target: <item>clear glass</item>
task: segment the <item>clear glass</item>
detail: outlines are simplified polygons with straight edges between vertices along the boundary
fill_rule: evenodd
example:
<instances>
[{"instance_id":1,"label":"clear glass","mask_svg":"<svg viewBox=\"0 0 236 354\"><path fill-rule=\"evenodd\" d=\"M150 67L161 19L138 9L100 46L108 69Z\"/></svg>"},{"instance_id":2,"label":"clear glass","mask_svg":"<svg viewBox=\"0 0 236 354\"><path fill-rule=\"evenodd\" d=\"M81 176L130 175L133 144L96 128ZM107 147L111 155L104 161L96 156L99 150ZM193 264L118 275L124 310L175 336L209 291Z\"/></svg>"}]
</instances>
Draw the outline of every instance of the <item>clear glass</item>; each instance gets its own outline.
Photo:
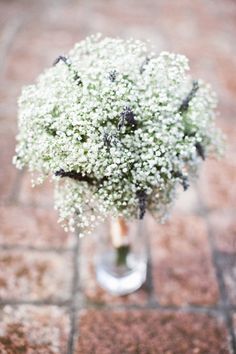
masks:
<instances>
[{"instance_id":1,"label":"clear glass","mask_svg":"<svg viewBox=\"0 0 236 354\"><path fill-rule=\"evenodd\" d=\"M96 261L96 272L97 280L101 287L113 295L125 295L133 292L140 288L146 279L147 263L147 245L145 220L136 220L128 222L123 219L116 219L105 222L99 233L98 242Z\"/></svg>"}]
</instances>

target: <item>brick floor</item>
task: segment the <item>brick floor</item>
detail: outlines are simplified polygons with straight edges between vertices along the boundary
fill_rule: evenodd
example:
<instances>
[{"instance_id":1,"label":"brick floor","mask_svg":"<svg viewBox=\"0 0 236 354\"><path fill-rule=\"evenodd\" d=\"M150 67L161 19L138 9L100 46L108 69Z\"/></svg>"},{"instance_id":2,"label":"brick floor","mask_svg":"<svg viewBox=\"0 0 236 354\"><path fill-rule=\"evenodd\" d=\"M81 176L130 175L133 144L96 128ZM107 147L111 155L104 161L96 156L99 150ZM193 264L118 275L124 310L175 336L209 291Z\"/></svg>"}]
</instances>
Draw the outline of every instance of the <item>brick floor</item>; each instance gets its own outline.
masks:
<instances>
[{"instance_id":1,"label":"brick floor","mask_svg":"<svg viewBox=\"0 0 236 354\"><path fill-rule=\"evenodd\" d=\"M156 297L161 305L187 305L191 304L206 305L212 305L218 303L218 288L209 248L206 227L203 218L195 216L173 215L171 219L164 225L159 225L150 222L151 230L151 246L153 270L153 280Z\"/></svg>"},{"instance_id":2,"label":"brick floor","mask_svg":"<svg viewBox=\"0 0 236 354\"><path fill-rule=\"evenodd\" d=\"M1 0L0 5L0 354L78 354L123 354L130 353L155 354L198 353L211 354L236 353L236 223L235 218L236 182L236 126L235 122L236 64L236 4L234 0L179 1L151 0L140 1L134 0L119 1L93 0L86 1L72 0L23 0ZM190 59L193 74L209 80L218 94L220 115L217 122L225 132L228 143L224 160L206 162L200 174L199 182L184 194L180 194L172 217L166 225L157 225L150 217L149 221L151 254L148 281L140 291L126 297L113 297L105 293L96 283L92 259L95 250L93 238L78 241L75 236L64 232L57 223L56 215L53 210L52 189L49 183L31 190L29 175L24 171L19 173L11 164L15 144L17 100L22 85L30 83L43 69L51 64L58 55L66 53L73 44L87 35L98 31L108 35L127 37L131 36L152 41L157 51L166 50L180 52L187 55Z\"/></svg>"},{"instance_id":3,"label":"brick floor","mask_svg":"<svg viewBox=\"0 0 236 354\"><path fill-rule=\"evenodd\" d=\"M62 249L71 248L75 243L75 236L69 233L65 233L61 227L57 222L57 215L53 210L40 207L35 208L22 206L9 205L0 207L0 216L1 220L0 229L0 245L5 246L22 246L45 249L49 248Z\"/></svg>"},{"instance_id":4,"label":"brick floor","mask_svg":"<svg viewBox=\"0 0 236 354\"><path fill-rule=\"evenodd\" d=\"M142 353L174 353L178 354L187 353L229 353L227 335L226 329L219 319L202 314L173 313L169 312L163 313L155 310L137 311L90 311L92 310L80 314L80 337L76 344L76 348L75 353L82 354L91 353L102 354L111 353L115 354Z\"/></svg>"},{"instance_id":5,"label":"brick floor","mask_svg":"<svg viewBox=\"0 0 236 354\"><path fill-rule=\"evenodd\" d=\"M0 254L0 301L6 302L11 299L26 301L38 300L38 301L51 299L60 300L66 300L70 298L71 293L72 269L71 258L71 254L56 254L52 252L43 253L38 251L8 250L2 250Z\"/></svg>"},{"instance_id":6,"label":"brick floor","mask_svg":"<svg viewBox=\"0 0 236 354\"><path fill-rule=\"evenodd\" d=\"M50 306L38 307L30 305L14 306L8 305L0 309L0 353L14 354L18 353L57 354L59 353L66 354L67 352L70 323L68 313L64 310L55 306Z\"/></svg>"}]
</instances>

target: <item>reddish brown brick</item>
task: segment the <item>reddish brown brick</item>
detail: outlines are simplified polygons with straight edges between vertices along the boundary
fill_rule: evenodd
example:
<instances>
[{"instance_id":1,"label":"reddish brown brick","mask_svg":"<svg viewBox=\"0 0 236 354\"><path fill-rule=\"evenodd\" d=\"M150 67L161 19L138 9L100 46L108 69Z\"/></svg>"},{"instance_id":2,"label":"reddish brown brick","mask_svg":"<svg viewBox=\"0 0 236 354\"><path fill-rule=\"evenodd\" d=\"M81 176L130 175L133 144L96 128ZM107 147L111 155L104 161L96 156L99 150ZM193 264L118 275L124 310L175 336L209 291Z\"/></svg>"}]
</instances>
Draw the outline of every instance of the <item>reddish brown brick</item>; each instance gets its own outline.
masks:
<instances>
[{"instance_id":1,"label":"reddish brown brick","mask_svg":"<svg viewBox=\"0 0 236 354\"><path fill-rule=\"evenodd\" d=\"M20 31L9 53L4 77L7 83L16 83L20 85L32 83L36 78L46 67L50 67L59 55L67 53L71 48L81 37L80 33L81 31L77 24L75 29L72 21L71 24L72 28L65 28L62 20L59 28L57 24L50 25L50 22L53 21L53 17L50 11L45 13L40 12L29 21L27 23ZM54 12L59 11L56 7ZM55 45L51 45L52 41Z\"/></svg>"},{"instance_id":2,"label":"reddish brown brick","mask_svg":"<svg viewBox=\"0 0 236 354\"><path fill-rule=\"evenodd\" d=\"M2 123L0 119L1 130L0 128L0 205L4 203L10 196L12 191L16 176L17 172L15 168L12 164L12 159L14 154L15 146L15 139L14 137L15 133L15 129L14 125L3 122Z\"/></svg>"},{"instance_id":3,"label":"reddish brown brick","mask_svg":"<svg viewBox=\"0 0 236 354\"><path fill-rule=\"evenodd\" d=\"M35 208L19 206L7 206L3 207L0 207L0 245L9 246L25 246L47 248L47 247L62 248L72 247L75 241L75 236L69 233L65 233L61 226L57 223L57 214L53 211L40 208Z\"/></svg>"},{"instance_id":4,"label":"reddish brown brick","mask_svg":"<svg viewBox=\"0 0 236 354\"><path fill-rule=\"evenodd\" d=\"M177 197L174 206L174 211L181 213L187 214L191 214L196 213L198 212L200 208L199 203L199 199L198 194L196 188L197 187L193 184L188 190L184 192L182 186L179 186L177 193Z\"/></svg>"},{"instance_id":5,"label":"reddish brown brick","mask_svg":"<svg viewBox=\"0 0 236 354\"><path fill-rule=\"evenodd\" d=\"M20 188L19 195L19 202L26 205L50 207L53 209L54 194L53 193L53 185L51 181L49 180L44 181L44 183L36 186L32 187L31 175L26 171L23 176Z\"/></svg>"},{"instance_id":6,"label":"reddish brown brick","mask_svg":"<svg viewBox=\"0 0 236 354\"><path fill-rule=\"evenodd\" d=\"M228 210L219 210L221 211L216 211L210 214L209 221L214 239L216 248L221 251L231 253L236 253L236 225L235 212Z\"/></svg>"},{"instance_id":7,"label":"reddish brown brick","mask_svg":"<svg viewBox=\"0 0 236 354\"><path fill-rule=\"evenodd\" d=\"M22 306L14 307L6 306L0 310L0 352L8 354L24 353L27 354L66 354L67 350L70 324L68 315L64 309L53 306L36 307L34 306Z\"/></svg>"},{"instance_id":8,"label":"reddish brown brick","mask_svg":"<svg viewBox=\"0 0 236 354\"><path fill-rule=\"evenodd\" d=\"M235 123L233 119L229 120L225 120L222 116L222 118L218 120L218 125L223 132L225 136L225 146L226 152L225 156L231 158L236 151L236 142L235 138L236 134L236 127Z\"/></svg>"},{"instance_id":9,"label":"reddish brown brick","mask_svg":"<svg viewBox=\"0 0 236 354\"><path fill-rule=\"evenodd\" d=\"M215 209L230 208L235 207L236 189L235 183L236 177L236 165L235 161L236 145L235 141L236 127L232 120L227 121L220 119L218 124L224 133L226 138L225 145L225 152L223 157L219 160L210 160L205 163L201 171L199 185L201 196L207 207L211 209Z\"/></svg>"},{"instance_id":10,"label":"reddish brown brick","mask_svg":"<svg viewBox=\"0 0 236 354\"><path fill-rule=\"evenodd\" d=\"M54 300L67 300L70 296L72 277L72 267L71 254L69 253L58 254L54 252L50 252L44 253L40 252L18 251L7 251L2 250L0 253L0 299L6 301L10 299L21 300Z\"/></svg>"},{"instance_id":11,"label":"reddish brown brick","mask_svg":"<svg viewBox=\"0 0 236 354\"><path fill-rule=\"evenodd\" d=\"M236 187L235 183L236 177L236 165L234 160L225 160L217 161L212 160L207 162L201 172L200 187L200 192L203 199L207 207L211 209L215 209L230 208L235 206L236 194Z\"/></svg>"},{"instance_id":12,"label":"reddish brown brick","mask_svg":"<svg viewBox=\"0 0 236 354\"><path fill-rule=\"evenodd\" d=\"M175 354L192 353L206 353L223 354L230 353L226 328L220 319L201 314L173 313L169 312L165 313L154 310L138 311L131 311L85 311L80 315L79 337L76 345L75 354L118 354L122 353L127 354L133 354L137 353L150 354L175 353Z\"/></svg>"},{"instance_id":13,"label":"reddish brown brick","mask_svg":"<svg viewBox=\"0 0 236 354\"><path fill-rule=\"evenodd\" d=\"M171 304L176 305L193 304L206 305L215 304L218 300L218 288L210 254L205 223L202 218L195 216L189 216L173 215L165 225L158 225L150 220L151 246L153 269L153 279L155 291L159 302L163 305L167 305Z\"/></svg>"},{"instance_id":14,"label":"reddish brown brick","mask_svg":"<svg viewBox=\"0 0 236 354\"><path fill-rule=\"evenodd\" d=\"M0 110L1 118L6 118L5 116L10 114L12 119L14 120L14 126L16 126L17 105L17 98L19 95L20 91L20 87L17 87L17 85L11 86L13 85L8 85L3 79L3 81L0 88ZM7 118L9 118L8 115Z\"/></svg>"},{"instance_id":15,"label":"reddish brown brick","mask_svg":"<svg viewBox=\"0 0 236 354\"><path fill-rule=\"evenodd\" d=\"M19 18L22 14L23 16L23 12L26 8L25 4L21 3L23 2L13 1L2 1L0 5L1 9L0 14L0 28L1 32L2 32L6 31L6 27L11 27L11 23L18 17Z\"/></svg>"},{"instance_id":16,"label":"reddish brown brick","mask_svg":"<svg viewBox=\"0 0 236 354\"><path fill-rule=\"evenodd\" d=\"M95 304L105 304L109 305L122 304L134 304L145 305L148 300L148 295L147 290L144 285L143 288L129 295L125 296L117 296L111 295L107 292L102 289L98 284L96 280L95 267L96 245L96 234L90 236L82 238L80 241L80 254L79 258L80 264L80 282L81 288L85 297L88 302Z\"/></svg>"}]
</instances>

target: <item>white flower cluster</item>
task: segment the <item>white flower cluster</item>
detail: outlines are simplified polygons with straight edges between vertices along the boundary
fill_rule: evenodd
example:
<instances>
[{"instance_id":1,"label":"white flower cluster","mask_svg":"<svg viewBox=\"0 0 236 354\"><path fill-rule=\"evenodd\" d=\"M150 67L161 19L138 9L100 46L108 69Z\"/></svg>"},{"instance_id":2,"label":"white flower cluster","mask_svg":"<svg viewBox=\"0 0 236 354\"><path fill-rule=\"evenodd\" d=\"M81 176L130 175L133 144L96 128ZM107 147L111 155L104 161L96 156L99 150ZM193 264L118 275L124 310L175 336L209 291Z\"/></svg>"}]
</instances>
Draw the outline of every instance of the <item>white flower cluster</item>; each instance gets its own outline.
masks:
<instances>
[{"instance_id":1,"label":"white flower cluster","mask_svg":"<svg viewBox=\"0 0 236 354\"><path fill-rule=\"evenodd\" d=\"M72 230L77 225L82 231L95 226L97 222L109 215L130 218L143 217L146 210L153 212L159 218L165 215L175 195L176 186L180 184L187 190L190 177L195 175L200 161L210 154L220 151L221 137L214 125L214 111L216 104L216 99L209 86L200 81L192 81L188 74L188 61L185 56L164 52L157 56L149 52L145 43L133 39L129 40L106 38L94 35L77 44L67 57L60 56L51 68L40 76L36 84L24 88L19 101L19 127L18 144L14 161L17 167L28 166L30 171L34 173L36 182L42 182L44 178L52 176L55 184L55 204L61 217Z\"/></svg>"}]
</instances>

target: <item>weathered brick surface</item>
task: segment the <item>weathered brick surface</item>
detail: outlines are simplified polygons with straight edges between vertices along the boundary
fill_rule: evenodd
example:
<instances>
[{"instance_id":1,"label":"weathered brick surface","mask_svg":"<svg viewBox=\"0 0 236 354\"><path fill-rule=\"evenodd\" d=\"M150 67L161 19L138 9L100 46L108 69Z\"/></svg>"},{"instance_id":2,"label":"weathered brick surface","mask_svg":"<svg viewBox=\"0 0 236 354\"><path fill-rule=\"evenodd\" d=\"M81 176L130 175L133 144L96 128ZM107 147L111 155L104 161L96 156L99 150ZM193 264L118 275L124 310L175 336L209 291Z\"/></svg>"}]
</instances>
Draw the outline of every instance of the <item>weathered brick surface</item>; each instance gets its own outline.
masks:
<instances>
[{"instance_id":1,"label":"weathered brick surface","mask_svg":"<svg viewBox=\"0 0 236 354\"><path fill-rule=\"evenodd\" d=\"M173 215L170 221L161 226L156 224L150 220L151 246L153 269L153 278L155 290L158 300L161 304L166 305L204 304L208 305L217 303L218 299L218 288L209 248L205 223L201 217L194 216Z\"/></svg>"},{"instance_id":2,"label":"weathered brick surface","mask_svg":"<svg viewBox=\"0 0 236 354\"><path fill-rule=\"evenodd\" d=\"M20 353L29 354L66 354L67 350L69 334L69 317L65 310L62 309L55 306L49 306L39 307L22 305L24 306L5 306L4 308L0 308L0 353L5 354L16 354Z\"/></svg>"},{"instance_id":3,"label":"weathered brick surface","mask_svg":"<svg viewBox=\"0 0 236 354\"><path fill-rule=\"evenodd\" d=\"M219 125L225 134L226 141L225 148L225 153L224 157L220 160L210 160L205 163L201 171L199 183L199 188L201 196L206 206L210 209L235 208L236 204L235 202L236 198L236 187L235 183L236 179L236 160L235 162L236 145L235 141L236 131L235 126L232 121L228 121L220 120Z\"/></svg>"},{"instance_id":4,"label":"weathered brick surface","mask_svg":"<svg viewBox=\"0 0 236 354\"><path fill-rule=\"evenodd\" d=\"M209 215L209 220L211 230L217 250L222 252L231 253L236 255L236 225L235 210L216 211Z\"/></svg>"},{"instance_id":5,"label":"weathered brick surface","mask_svg":"<svg viewBox=\"0 0 236 354\"><path fill-rule=\"evenodd\" d=\"M200 209L199 200L199 198L196 187L194 183L192 183L191 188L184 192L182 186L179 187L177 193L177 197L174 206L174 212L182 213L187 215L190 214L198 213Z\"/></svg>"},{"instance_id":6,"label":"weathered brick surface","mask_svg":"<svg viewBox=\"0 0 236 354\"><path fill-rule=\"evenodd\" d=\"M0 119L0 123L1 127L0 132L0 205L4 203L10 197L17 173L17 172L12 163L12 158L14 153L15 147L15 130L13 125L13 127L9 124L7 124Z\"/></svg>"},{"instance_id":7,"label":"weathered brick surface","mask_svg":"<svg viewBox=\"0 0 236 354\"><path fill-rule=\"evenodd\" d=\"M75 236L69 233L65 233L62 228L57 222L57 214L50 209L37 208L18 206L6 206L4 207L0 207L0 245L5 246L25 246L39 248L71 248L75 242Z\"/></svg>"},{"instance_id":8,"label":"weathered brick surface","mask_svg":"<svg viewBox=\"0 0 236 354\"><path fill-rule=\"evenodd\" d=\"M68 300L70 297L72 274L71 254L59 254L52 252L43 253L34 251L34 252L27 251L1 250L0 253L0 301L7 301L12 299L17 300L30 301L35 300L39 301L48 300Z\"/></svg>"},{"instance_id":9,"label":"weathered brick surface","mask_svg":"<svg viewBox=\"0 0 236 354\"><path fill-rule=\"evenodd\" d=\"M87 311L81 314L80 321L79 339L78 339L75 352L77 354L119 354L150 353L154 354L171 353L179 354L188 353L229 353L229 348L227 336L227 332L223 324L216 318L201 314L171 313L172 312L162 313L154 310L150 311L130 311L126 312L122 311L111 312L105 311Z\"/></svg>"},{"instance_id":10,"label":"weathered brick surface","mask_svg":"<svg viewBox=\"0 0 236 354\"><path fill-rule=\"evenodd\" d=\"M18 86L16 85L9 85L5 83L5 81L4 80L1 84L0 91L0 108L1 118L3 118L6 112L8 115L10 112L14 120L14 125L16 125L17 104L17 98L19 94L20 90Z\"/></svg>"},{"instance_id":11,"label":"weathered brick surface","mask_svg":"<svg viewBox=\"0 0 236 354\"><path fill-rule=\"evenodd\" d=\"M26 172L27 173L24 173L20 187L19 194L19 202L25 205L48 207L52 208L53 210L53 200L54 196L53 189L53 185L50 181L46 181L42 184L32 187L32 183L30 174Z\"/></svg>"},{"instance_id":12,"label":"weathered brick surface","mask_svg":"<svg viewBox=\"0 0 236 354\"><path fill-rule=\"evenodd\" d=\"M233 208L235 207L236 193L236 187L235 183L236 177L236 164L235 160L228 160L224 159L223 161L214 161L216 160L207 161L204 167L201 172L200 185L200 189L202 198L209 209Z\"/></svg>"},{"instance_id":13,"label":"weathered brick surface","mask_svg":"<svg viewBox=\"0 0 236 354\"><path fill-rule=\"evenodd\" d=\"M36 354L72 353L72 346L67 352L67 346L73 336L80 338L75 342L74 353L122 354L129 353L229 353L228 331L233 331L228 322L226 328L220 316L233 317L236 338L236 316L230 308L218 307L218 302L224 305L225 300L235 308L236 280L235 276L236 242L235 230L236 170L235 156L236 150L235 98L236 88L236 59L235 34L236 4L234 0L179 1L151 0L140 1L128 0L124 2L99 0L94 1L60 0L56 1L2 0L0 6L0 222L0 300L10 304L0 311L0 353L9 354L17 353ZM29 175L25 173L20 178L11 162L15 145L17 98L23 85L33 82L38 74L46 67L50 66L58 55L67 53L73 44L87 35L99 31L107 35L150 39L157 51L166 50L179 52L189 56L193 75L210 81L218 94L220 116L217 122L226 134L228 143L225 156L221 161L204 162L197 190L193 184L188 192L180 194L175 207L175 215L165 226L158 226L149 220L152 262L152 275L149 279L149 286L129 296L120 298L107 295L96 283L92 258L96 249L91 239L84 239L80 245L79 272L73 258L77 251L74 237L64 233L57 224L55 214L52 210L52 187L49 183L32 190ZM82 290L85 299L84 306L95 307L102 305L105 311L86 311L79 314L79 322L73 332L73 313L58 306L46 306L47 302L66 301L65 306L70 306ZM196 306L201 313L213 307L218 316L212 317L196 312ZM212 244L209 243L204 218L209 222ZM40 307L30 306L29 301L40 301ZM236 340L231 340L231 352L236 351ZM125 308L129 311L114 312L114 307ZM147 305L158 306L160 310L148 310ZM176 313L166 312L166 308L176 307ZM14 301L28 303L12 307ZM218 283L221 278L223 283L218 292ZM132 311L133 305L144 309Z\"/></svg>"},{"instance_id":14,"label":"weathered brick surface","mask_svg":"<svg viewBox=\"0 0 236 354\"><path fill-rule=\"evenodd\" d=\"M9 29L10 25L10 22L12 22L18 17L16 16L20 17L25 9L23 4L21 3L23 2L13 1L1 1L0 23L0 33L3 35L5 35L6 30L7 26Z\"/></svg>"},{"instance_id":15,"label":"weathered brick surface","mask_svg":"<svg viewBox=\"0 0 236 354\"><path fill-rule=\"evenodd\" d=\"M21 30L10 50L5 72L4 78L7 83L17 83L19 87L21 85L33 82L38 74L46 67L50 67L59 55L67 53L76 42L82 39L84 32L78 21L72 22L71 19L65 24L66 18L58 27L58 16L65 16L66 8L60 9L60 4L59 7L49 7L47 12L41 11L41 13L35 9L33 17L28 20L25 26ZM37 21L39 17L41 21Z\"/></svg>"}]
</instances>

